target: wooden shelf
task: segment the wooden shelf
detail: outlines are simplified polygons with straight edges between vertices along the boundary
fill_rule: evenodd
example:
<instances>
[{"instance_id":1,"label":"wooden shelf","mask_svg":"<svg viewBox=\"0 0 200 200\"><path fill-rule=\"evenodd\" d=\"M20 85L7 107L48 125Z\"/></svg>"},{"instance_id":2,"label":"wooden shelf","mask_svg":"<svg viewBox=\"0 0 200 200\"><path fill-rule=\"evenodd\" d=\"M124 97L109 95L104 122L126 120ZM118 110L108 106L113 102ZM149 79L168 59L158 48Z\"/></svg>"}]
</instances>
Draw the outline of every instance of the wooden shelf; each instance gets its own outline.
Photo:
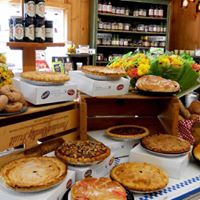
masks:
<instances>
[{"instance_id":1,"label":"wooden shelf","mask_svg":"<svg viewBox=\"0 0 200 200\"><path fill-rule=\"evenodd\" d=\"M96 63L101 64L106 64L110 61L96 61Z\"/></svg>"},{"instance_id":2,"label":"wooden shelf","mask_svg":"<svg viewBox=\"0 0 200 200\"><path fill-rule=\"evenodd\" d=\"M149 17L139 16L135 17L137 16L133 16L127 15L129 16L125 15L112 14L106 13L98 13L99 16L103 16L114 17L126 18L137 19L152 20L162 20L163 21L168 19L164 17Z\"/></svg>"},{"instance_id":3,"label":"wooden shelf","mask_svg":"<svg viewBox=\"0 0 200 200\"><path fill-rule=\"evenodd\" d=\"M151 47L144 47L140 46L142 47L136 46L138 47L132 46L113 46L101 45L97 45L97 48L120 48L131 49L135 49L139 48L144 49L148 49Z\"/></svg>"},{"instance_id":4,"label":"wooden shelf","mask_svg":"<svg viewBox=\"0 0 200 200\"><path fill-rule=\"evenodd\" d=\"M147 32L133 31L119 30L110 30L98 29L98 32L113 33L126 33L137 34L152 35L166 35L166 33L154 32Z\"/></svg>"}]
</instances>

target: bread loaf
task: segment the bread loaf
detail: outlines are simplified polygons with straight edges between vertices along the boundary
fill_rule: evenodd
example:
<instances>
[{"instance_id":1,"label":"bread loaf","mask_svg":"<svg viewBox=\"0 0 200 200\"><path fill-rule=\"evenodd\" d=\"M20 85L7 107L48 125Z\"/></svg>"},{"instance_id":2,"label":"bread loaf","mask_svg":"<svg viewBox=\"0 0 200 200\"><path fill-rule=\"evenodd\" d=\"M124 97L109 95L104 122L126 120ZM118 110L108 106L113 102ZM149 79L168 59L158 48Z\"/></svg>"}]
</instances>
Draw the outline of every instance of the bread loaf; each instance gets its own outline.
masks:
<instances>
[{"instance_id":1,"label":"bread loaf","mask_svg":"<svg viewBox=\"0 0 200 200\"><path fill-rule=\"evenodd\" d=\"M196 114L200 115L200 101L196 100L197 101L193 101L188 108L191 114Z\"/></svg>"}]
</instances>

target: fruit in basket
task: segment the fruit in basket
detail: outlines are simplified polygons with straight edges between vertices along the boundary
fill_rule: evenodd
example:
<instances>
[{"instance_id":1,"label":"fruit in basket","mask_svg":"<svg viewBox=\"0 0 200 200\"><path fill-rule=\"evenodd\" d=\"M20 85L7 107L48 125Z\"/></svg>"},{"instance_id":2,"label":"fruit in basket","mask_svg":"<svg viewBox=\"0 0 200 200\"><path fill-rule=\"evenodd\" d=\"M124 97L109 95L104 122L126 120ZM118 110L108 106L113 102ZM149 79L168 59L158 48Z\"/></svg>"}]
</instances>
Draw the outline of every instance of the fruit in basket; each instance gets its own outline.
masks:
<instances>
[{"instance_id":1,"label":"fruit in basket","mask_svg":"<svg viewBox=\"0 0 200 200\"><path fill-rule=\"evenodd\" d=\"M4 53L0 53L0 63L4 63L5 65L6 61L6 57Z\"/></svg>"},{"instance_id":2,"label":"fruit in basket","mask_svg":"<svg viewBox=\"0 0 200 200\"><path fill-rule=\"evenodd\" d=\"M200 144L198 144L195 146L194 147L192 151L192 154L195 160L199 162L200 164Z\"/></svg>"}]
</instances>

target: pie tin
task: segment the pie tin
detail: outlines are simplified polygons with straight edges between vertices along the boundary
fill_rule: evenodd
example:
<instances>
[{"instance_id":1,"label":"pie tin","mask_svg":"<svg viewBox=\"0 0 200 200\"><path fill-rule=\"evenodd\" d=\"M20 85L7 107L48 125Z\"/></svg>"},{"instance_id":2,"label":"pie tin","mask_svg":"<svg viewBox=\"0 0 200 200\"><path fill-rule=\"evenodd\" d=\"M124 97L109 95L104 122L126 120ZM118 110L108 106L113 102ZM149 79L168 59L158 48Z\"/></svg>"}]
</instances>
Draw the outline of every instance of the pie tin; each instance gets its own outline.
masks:
<instances>
[{"instance_id":1,"label":"pie tin","mask_svg":"<svg viewBox=\"0 0 200 200\"><path fill-rule=\"evenodd\" d=\"M104 159L103 160L95 161L94 162L81 163L82 162L72 163L73 162L67 161L68 162L68 165L71 165L71 166L79 166L79 167L91 166L91 165L95 165L98 164L103 161ZM106 159L106 158L105 158Z\"/></svg>"},{"instance_id":2,"label":"pie tin","mask_svg":"<svg viewBox=\"0 0 200 200\"><path fill-rule=\"evenodd\" d=\"M23 78L21 78L22 80L33 85L42 86L53 86L60 85L64 85L65 82L61 83L48 82L40 81L36 81Z\"/></svg>"},{"instance_id":3,"label":"pie tin","mask_svg":"<svg viewBox=\"0 0 200 200\"><path fill-rule=\"evenodd\" d=\"M122 77L111 77L107 76L97 75L91 74L84 72L85 75L89 78L100 81L113 81L118 80Z\"/></svg>"},{"instance_id":4,"label":"pie tin","mask_svg":"<svg viewBox=\"0 0 200 200\"><path fill-rule=\"evenodd\" d=\"M172 96L180 92L181 91L171 92L158 92L150 91L146 91L136 88L136 90L135 91L140 94L146 96L163 96L161 97L166 96L167 97L168 96Z\"/></svg>"},{"instance_id":5,"label":"pie tin","mask_svg":"<svg viewBox=\"0 0 200 200\"><path fill-rule=\"evenodd\" d=\"M3 116L9 116L22 113L26 112L28 108L27 106L24 106L22 109L16 112L0 112L0 117Z\"/></svg>"}]
</instances>

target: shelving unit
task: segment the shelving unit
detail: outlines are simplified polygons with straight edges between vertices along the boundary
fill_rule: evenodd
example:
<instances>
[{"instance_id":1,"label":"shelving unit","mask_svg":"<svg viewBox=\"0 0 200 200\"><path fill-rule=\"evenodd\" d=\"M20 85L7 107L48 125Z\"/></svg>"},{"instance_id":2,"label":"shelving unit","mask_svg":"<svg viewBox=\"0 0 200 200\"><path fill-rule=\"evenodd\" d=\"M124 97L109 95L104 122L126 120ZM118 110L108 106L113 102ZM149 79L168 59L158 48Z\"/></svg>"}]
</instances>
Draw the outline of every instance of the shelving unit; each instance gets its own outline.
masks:
<instances>
[{"instance_id":1,"label":"shelving unit","mask_svg":"<svg viewBox=\"0 0 200 200\"><path fill-rule=\"evenodd\" d=\"M143 51L146 51L150 49L150 47L158 47L168 49L169 33L170 29L169 25L170 17L170 7L171 5L169 0L110 0L112 6L119 7L129 8L129 15L112 13L98 12L98 4L99 0L90 1L90 46L97 49L97 56L94 56L93 61L93 65L104 65L108 63L109 55L113 56L128 53L129 51L133 51L139 48ZM141 8L145 8L148 12L148 8L153 5L154 6L162 6L164 13L163 17L151 17L147 15L145 16L133 16L133 11L136 7ZM106 35L112 39L116 36L120 39L128 39L129 41L128 45L116 45L100 43L97 39L106 37ZM161 32L151 31L138 31L135 27L140 24L147 25L163 25L166 27L166 31ZM103 27L99 27L99 21L107 23L111 23L115 22L124 24L127 23L131 24L130 30L121 29L107 28ZM159 38L159 37L166 40L162 44L156 45L145 45L141 44L141 38L153 38ZM104 59L102 60L98 60L98 55L103 55Z\"/></svg>"}]
</instances>

